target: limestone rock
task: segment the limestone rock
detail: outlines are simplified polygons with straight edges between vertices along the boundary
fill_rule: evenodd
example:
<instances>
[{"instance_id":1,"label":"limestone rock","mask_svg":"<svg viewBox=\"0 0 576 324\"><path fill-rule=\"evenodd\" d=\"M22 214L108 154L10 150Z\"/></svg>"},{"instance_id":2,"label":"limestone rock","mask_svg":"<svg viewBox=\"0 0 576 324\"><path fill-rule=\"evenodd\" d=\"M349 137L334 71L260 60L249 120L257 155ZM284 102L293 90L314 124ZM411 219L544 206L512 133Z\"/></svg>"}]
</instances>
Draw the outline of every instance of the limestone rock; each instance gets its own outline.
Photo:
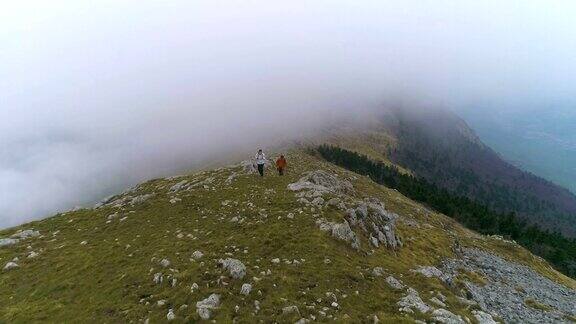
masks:
<instances>
[{"instance_id":1,"label":"limestone rock","mask_svg":"<svg viewBox=\"0 0 576 324\"><path fill-rule=\"evenodd\" d=\"M433 319L437 322L445 324L462 324L466 323L462 318L461 316L453 314L453 313L447 310L443 309L437 309L433 311L431 315Z\"/></svg>"},{"instance_id":2,"label":"limestone rock","mask_svg":"<svg viewBox=\"0 0 576 324\"><path fill-rule=\"evenodd\" d=\"M202 319L206 320L210 319L211 315L211 310L207 308L197 308L197 313Z\"/></svg>"},{"instance_id":3,"label":"limestone rock","mask_svg":"<svg viewBox=\"0 0 576 324\"><path fill-rule=\"evenodd\" d=\"M355 249L360 249L360 241L355 232L351 228L347 221L345 221L342 223L338 223L328 222L323 219L321 219L316 222L319 226L321 230L330 232L332 236L339 240L350 242L352 247Z\"/></svg>"},{"instance_id":4,"label":"limestone rock","mask_svg":"<svg viewBox=\"0 0 576 324\"><path fill-rule=\"evenodd\" d=\"M296 314L300 315L300 313L298 307L294 305L290 306L288 306L283 308L282 310L283 314Z\"/></svg>"},{"instance_id":5,"label":"limestone rock","mask_svg":"<svg viewBox=\"0 0 576 324\"><path fill-rule=\"evenodd\" d=\"M472 313L478 322L480 324L497 324L497 323L490 314L486 313L482 311L477 310L473 310Z\"/></svg>"},{"instance_id":6,"label":"limestone rock","mask_svg":"<svg viewBox=\"0 0 576 324\"><path fill-rule=\"evenodd\" d=\"M11 237L17 239L26 239L32 237L36 237L40 235L40 233L41 232L28 229L29 230L26 230L20 231L12 235Z\"/></svg>"},{"instance_id":7,"label":"limestone rock","mask_svg":"<svg viewBox=\"0 0 576 324\"><path fill-rule=\"evenodd\" d=\"M228 258L226 259L221 259L218 261L219 265L223 267L224 269L229 271L230 276L235 279L242 279L246 274L246 266L240 261L236 259Z\"/></svg>"},{"instance_id":8,"label":"limestone rock","mask_svg":"<svg viewBox=\"0 0 576 324\"><path fill-rule=\"evenodd\" d=\"M176 317L173 311L173 309L169 309L169 310L166 317L168 321L171 321L175 319Z\"/></svg>"},{"instance_id":9,"label":"limestone rock","mask_svg":"<svg viewBox=\"0 0 576 324\"><path fill-rule=\"evenodd\" d=\"M194 251L192 254L192 258L196 260L198 260L202 258L204 254L200 251Z\"/></svg>"},{"instance_id":10,"label":"limestone rock","mask_svg":"<svg viewBox=\"0 0 576 324\"><path fill-rule=\"evenodd\" d=\"M8 246L13 245L19 242L19 240L18 239L8 238L3 238L1 239L0 240L0 247Z\"/></svg>"},{"instance_id":11,"label":"limestone rock","mask_svg":"<svg viewBox=\"0 0 576 324\"><path fill-rule=\"evenodd\" d=\"M404 285L398 280L392 276L388 276L385 280L391 288L398 290L404 289Z\"/></svg>"},{"instance_id":12,"label":"limestone rock","mask_svg":"<svg viewBox=\"0 0 576 324\"><path fill-rule=\"evenodd\" d=\"M154 196L154 194L152 193L150 194L146 194L137 196L131 199L129 203L133 206L136 205L140 204L144 202L150 198Z\"/></svg>"},{"instance_id":13,"label":"limestone rock","mask_svg":"<svg viewBox=\"0 0 576 324\"><path fill-rule=\"evenodd\" d=\"M428 278L436 277L440 278L444 278L444 274L440 270L435 267L431 266L423 266L416 269L418 270L413 270L413 271L421 274Z\"/></svg>"},{"instance_id":14,"label":"limestone rock","mask_svg":"<svg viewBox=\"0 0 576 324\"><path fill-rule=\"evenodd\" d=\"M11 270L19 267L19 265L17 263L13 262L8 262L3 269L7 271L7 270Z\"/></svg>"},{"instance_id":15,"label":"limestone rock","mask_svg":"<svg viewBox=\"0 0 576 324\"><path fill-rule=\"evenodd\" d=\"M576 290L567 287L543 276L529 267L509 261L489 252L477 249L463 248L461 257L457 259L449 259L444 261L441 270L445 276L446 282L450 282L458 277L462 270L478 274L485 282L473 282L465 281L464 283L469 300L459 299L462 303L473 303L478 305L485 314L497 314L505 323L539 323L562 322L562 319L576 314L573 301L576 300ZM534 300L551 307L551 310L536 309L525 304L528 299ZM489 316L483 316L489 324Z\"/></svg>"},{"instance_id":16,"label":"limestone rock","mask_svg":"<svg viewBox=\"0 0 576 324\"><path fill-rule=\"evenodd\" d=\"M323 205L325 200L321 197L317 197L310 203L313 205L317 206L321 206Z\"/></svg>"},{"instance_id":17,"label":"limestone rock","mask_svg":"<svg viewBox=\"0 0 576 324\"><path fill-rule=\"evenodd\" d=\"M244 295L249 295L252 289L252 285L247 283L246 283L242 285L240 293Z\"/></svg>"},{"instance_id":18,"label":"limestone rock","mask_svg":"<svg viewBox=\"0 0 576 324\"><path fill-rule=\"evenodd\" d=\"M432 297L430 300L431 303L435 304L435 305L440 307L445 308L447 307L445 303L440 300L436 297Z\"/></svg>"},{"instance_id":19,"label":"limestone rock","mask_svg":"<svg viewBox=\"0 0 576 324\"><path fill-rule=\"evenodd\" d=\"M173 185L173 186L168 190L173 193L180 191L188 182L187 180L183 180Z\"/></svg>"},{"instance_id":20,"label":"limestone rock","mask_svg":"<svg viewBox=\"0 0 576 324\"><path fill-rule=\"evenodd\" d=\"M431 309L420 297L417 291L411 288L408 288L407 294L397 303L400 307L400 311L409 313L413 313L415 309L421 313L428 313Z\"/></svg>"},{"instance_id":21,"label":"limestone rock","mask_svg":"<svg viewBox=\"0 0 576 324\"><path fill-rule=\"evenodd\" d=\"M288 189L294 191L299 191L306 190L310 191L310 196L314 196L313 192L320 193L351 194L355 191L352 185L349 181L339 179L337 175L321 170L317 170L308 173L297 182L288 185Z\"/></svg>"},{"instance_id":22,"label":"limestone rock","mask_svg":"<svg viewBox=\"0 0 576 324\"><path fill-rule=\"evenodd\" d=\"M381 267L375 267L372 272L374 274L372 275L379 276L383 276L385 273L384 269Z\"/></svg>"},{"instance_id":23,"label":"limestone rock","mask_svg":"<svg viewBox=\"0 0 576 324\"><path fill-rule=\"evenodd\" d=\"M220 296L217 294L211 294L209 297L203 300L196 303L197 311L198 315L203 319L206 320L210 318L211 316L211 311L219 307L220 303Z\"/></svg>"}]
</instances>

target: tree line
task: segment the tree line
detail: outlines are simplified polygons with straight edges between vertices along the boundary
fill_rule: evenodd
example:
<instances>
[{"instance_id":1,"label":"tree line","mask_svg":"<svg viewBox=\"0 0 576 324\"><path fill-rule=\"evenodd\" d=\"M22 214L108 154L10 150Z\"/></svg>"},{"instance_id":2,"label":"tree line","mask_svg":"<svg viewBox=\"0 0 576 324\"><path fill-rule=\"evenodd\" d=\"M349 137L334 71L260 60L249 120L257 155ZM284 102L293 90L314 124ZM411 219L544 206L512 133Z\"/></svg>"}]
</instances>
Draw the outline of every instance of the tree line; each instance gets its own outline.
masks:
<instances>
[{"instance_id":1,"label":"tree line","mask_svg":"<svg viewBox=\"0 0 576 324\"><path fill-rule=\"evenodd\" d=\"M501 213L494 211L485 205L464 196L460 196L438 187L422 178L402 173L395 166L391 166L370 159L366 156L334 146L322 145L317 148L317 152L326 160L356 173L370 177L375 182L397 190L404 195L456 220L465 226L480 233L488 235L500 235L508 239L512 239L529 250L533 253L542 257L552 264L556 269L571 277L576 279L576 240L567 238L556 232L551 232L534 225L528 225L513 213Z\"/></svg>"}]
</instances>

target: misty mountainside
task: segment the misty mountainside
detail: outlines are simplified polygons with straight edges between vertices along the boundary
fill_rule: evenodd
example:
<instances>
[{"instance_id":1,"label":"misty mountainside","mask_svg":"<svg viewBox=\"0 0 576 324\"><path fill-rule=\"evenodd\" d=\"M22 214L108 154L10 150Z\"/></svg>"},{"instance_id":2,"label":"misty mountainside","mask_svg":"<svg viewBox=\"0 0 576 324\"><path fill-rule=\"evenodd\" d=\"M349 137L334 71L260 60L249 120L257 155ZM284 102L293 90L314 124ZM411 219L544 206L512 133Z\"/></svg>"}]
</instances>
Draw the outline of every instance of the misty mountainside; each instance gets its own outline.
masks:
<instances>
[{"instance_id":1,"label":"misty mountainside","mask_svg":"<svg viewBox=\"0 0 576 324\"><path fill-rule=\"evenodd\" d=\"M576 196L568 190L523 170L505 161L489 147L482 143L464 121L454 114L444 111L431 110L415 113L403 111L396 111L392 117L386 119L388 128L396 140L396 145L389 150L388 159L412 171L416 174L458 195L463 195L487 205L492 209L502 212L513 212L530 224L536 224L540 227L559 232L570 237L576 237Z\"/></svg>"},{"instance_id":2,"label":"misty mountainside","mask_svg":"<svg viewBox=\"0 0 576 324\"><path fill-rule=\"evenodd\" d=\"M496 236L484 236L465 228L452 219L408 198L397 191L328 162L312 150L296 146L285 152L289 165L286 176L277 176L270 165L264 178L258 176L251 161L238 162L226 167L174 177L151 180L106 200L94 207L68 212L0 232L0 257L3 269L0 274L0 322L22 323L39 322L161 323L168 322L269 323L347 322L360 323L547 323L576 321L576 282L555 270L546 262L512 241ZM364 135L378 143L386 135L362 131ZM357 144L357 149L378 152L370 145ZM352 136L343 145L349 145L358 139Z\"/></svg>"},{"instance_id":3,"label":"misty mountainside","mask_svg":"<svg viewBox=\"0 0 576 324\"><path fill-rule=\"evenodd\" d=\"M477 112L473 110L462 113L483 140L491 147L500 153L511 163L561 185L576 193L576 133L574 127L576 123L576 114L573 107L559 104L554 105L554 109L534 109L526 111Z\"/></svg>"}]
</instances>

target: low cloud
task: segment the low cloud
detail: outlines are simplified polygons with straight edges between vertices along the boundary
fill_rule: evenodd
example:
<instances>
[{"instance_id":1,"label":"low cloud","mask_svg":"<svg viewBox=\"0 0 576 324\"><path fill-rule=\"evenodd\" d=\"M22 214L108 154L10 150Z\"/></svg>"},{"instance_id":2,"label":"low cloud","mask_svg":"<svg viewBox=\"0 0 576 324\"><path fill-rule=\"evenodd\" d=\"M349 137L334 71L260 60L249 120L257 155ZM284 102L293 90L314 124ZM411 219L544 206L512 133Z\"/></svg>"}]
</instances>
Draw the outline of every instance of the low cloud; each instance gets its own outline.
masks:
<instances>
[{"instance_id":1,"label":"low cloud","mask_svg":"<svg viewBox=\"0 0 576 324\"><path fill-rule=\"evenodd\" d=\"M360 117L390 102L457 109L470 108L510 109L572 100L576 89L576 24L570 15L576 7L572 1L361 1L296 1L288 2L252 1L174 1L167 3L140 1L61 1L23 1L5 6L0 16L0 157L0 227L11 226L93 201L146 179L191 169L226 156L251 150L320 129L330 121Z\"/></svg>"}]
</instances>

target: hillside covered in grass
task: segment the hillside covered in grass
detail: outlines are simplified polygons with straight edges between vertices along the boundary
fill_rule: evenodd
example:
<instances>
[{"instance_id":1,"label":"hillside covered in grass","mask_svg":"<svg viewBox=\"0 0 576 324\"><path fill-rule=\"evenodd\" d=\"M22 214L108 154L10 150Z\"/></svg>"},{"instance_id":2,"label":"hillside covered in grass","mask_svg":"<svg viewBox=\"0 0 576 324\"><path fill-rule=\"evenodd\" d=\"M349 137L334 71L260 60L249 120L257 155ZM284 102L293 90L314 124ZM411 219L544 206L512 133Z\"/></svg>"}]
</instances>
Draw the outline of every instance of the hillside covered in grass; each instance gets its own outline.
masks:
<instances>
[{"instance_id":1,"label":"hillside covered in grass","mask_svg":"<svg viewBox=\"0 0 576 324\"><path fill-rule=\"evenodd\" d=\"M517 241L532 252L543 257L560 271L572 278L576 278L576 240L563 237L559 232L553 233L533 225L529 226L513 213L504 214L496 212L487 207L464 196L460 196L445 189L441 189L425 180L405 173L395 167L379 162L375 162L366 156L334 146L323 145L317 149L321 156L328 161L360 174L368 176L376 182L398 190L409 198L422 203L442 213L455 219L460 223L483 234L491 234L502 235L510 239Z\"/></svg>"},{"instance_id":2,"label":"hillside covered in grass","mask_svg":"<svg viewBox=\"0 0 576 324\"><path fill-rule=\"evenodd\" d=\"M0 322L22 323L43 322L157 323L162 322L195 322L208 319L223 323L278 322L282 323L331 322L410 323L415 321L448 323L541 322L575 321L576 283L518 245L498 237L482 236L386 187L329 163L303 149L288 152L289 168L287 174L280 178L269 169L264 179L257 176L250 161L228 167L170 178L152 180L107 200L93 208L69 212L0 232L0 260L4 269L0 275Z\"/></svg>"}]
</instances>

